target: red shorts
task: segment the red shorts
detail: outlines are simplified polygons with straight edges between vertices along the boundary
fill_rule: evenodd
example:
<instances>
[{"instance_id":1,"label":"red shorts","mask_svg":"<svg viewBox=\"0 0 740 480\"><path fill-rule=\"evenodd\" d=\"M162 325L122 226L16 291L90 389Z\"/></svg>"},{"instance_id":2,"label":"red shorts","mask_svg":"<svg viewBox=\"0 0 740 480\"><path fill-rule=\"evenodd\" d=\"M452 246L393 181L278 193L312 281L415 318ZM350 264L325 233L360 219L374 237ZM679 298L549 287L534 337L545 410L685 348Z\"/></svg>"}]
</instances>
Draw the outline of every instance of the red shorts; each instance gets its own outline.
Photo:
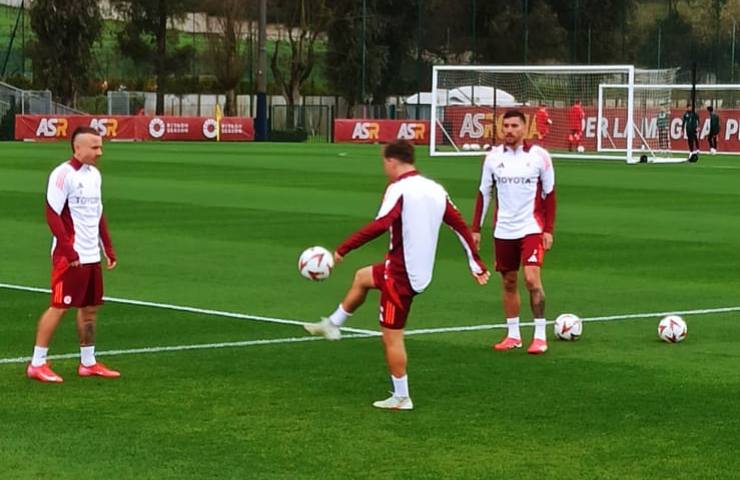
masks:
<instances>
[{"instance_id":1,"label":"red shorts","mask_svg":"<svg viewBox=\"0 0 740 480\"><path fill-rule=\"evenodd\" d=\"M494 238L495 250L495 269L499 272L518 271L521 264L528 266L542 266L545 250L543 246L543 234L532 234L519 239L504 239Z\"/></svg>"},{"instance_id":2,"label":"red shorts","mask_svg":"<svg viewBox=\"0 0 740 480\"><path fill-rule=\"evenodd\" d=\"M51 306L57 308L83 307L101 305L103 301L103 283L101 263L85 264L75 267L69 267L66 259L54 261L52 273L52 283Z\"/></svg>"},{"instance_id":3,"label":"red shorts","mask_svg":"<svg viewBox=\"0 0 740 480\"><path fill-rule=\"evenodd\" d=\"M379 314L379 320L382 327L390 329L403 329L405 325L412 303L415 294L408 284L408 281L394 281L393 277L386 274L386 267L385 263L379 263L372 266L372 273L374 284L381 291Z\"/></svg>"}]
</instances>

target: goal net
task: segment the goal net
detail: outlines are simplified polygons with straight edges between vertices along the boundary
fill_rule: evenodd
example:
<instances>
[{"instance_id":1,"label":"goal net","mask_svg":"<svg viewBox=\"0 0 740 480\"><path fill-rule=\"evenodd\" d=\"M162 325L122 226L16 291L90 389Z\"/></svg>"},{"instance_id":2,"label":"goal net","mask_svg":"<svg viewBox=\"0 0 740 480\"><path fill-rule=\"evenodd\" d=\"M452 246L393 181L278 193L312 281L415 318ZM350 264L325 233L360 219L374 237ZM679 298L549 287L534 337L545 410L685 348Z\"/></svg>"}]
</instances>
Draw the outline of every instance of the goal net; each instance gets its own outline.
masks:
<instances>
[{"instance_id":1,"label":"goal net","mask_svg":"<svg viewBox=\"0 0 740 480\"><path fill-rule=\"evenodd\" d=\"M633 85L633 97L635 128L632 149L636 158L642 157L643 161L660 163L687 161L689 154L687 137L683 124L683 116L692 103L692 94L696 100L695 111L699 118L698 127L699 151L710 152L709 139L712 127L708 106L719 116L717 137L717 151L727 153L740 153L740 85L706 84L692 84L649 83ZM628 84L614 85L605 84L600 87L599 110L604 112L603 119L604 127L598 131L597 147L606 152L626 152L628 147L624 138L618 134L619 130L609 120L608 113L626 103L630 88Z\"/></svg>"},{"instance_id":2,"label":"goal net","mask_svg":"<svg viewBox=\"0 0 740 480\"><path fill-rule=\"evenodd\" d=\"M633 161L633 129L626 126L633 125L633 86L635 82L635 68L628 65L590 66L435 66L433 70L433 87L431 118L434 134L430 136L430 154L434 156L447 155L479 155L492 146L503 142L502 121L503 114L510 109L520 109L527 119L526 141L543 145L555 158L612 159ZM600 89L601 85L627 85L620 92L624 93L624 100L619 103L621 122L621 148L599 151L597 131Z\"/></svg>"}]
</instances>

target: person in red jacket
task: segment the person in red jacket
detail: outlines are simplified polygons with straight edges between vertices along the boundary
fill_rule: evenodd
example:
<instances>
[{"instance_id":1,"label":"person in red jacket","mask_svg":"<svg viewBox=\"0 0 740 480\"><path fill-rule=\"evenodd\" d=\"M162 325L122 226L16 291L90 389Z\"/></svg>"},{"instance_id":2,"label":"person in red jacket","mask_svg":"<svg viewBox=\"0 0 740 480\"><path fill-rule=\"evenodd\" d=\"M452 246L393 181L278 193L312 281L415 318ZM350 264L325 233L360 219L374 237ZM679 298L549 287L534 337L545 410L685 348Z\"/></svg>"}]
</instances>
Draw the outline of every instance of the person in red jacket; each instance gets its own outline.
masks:
<instances>
[{"instance_id":1,"label":"person in red jacket","mask_svg":"<svg viewBox=\"0 0 740 480\"><path fill-rule=\"evenodd\" d=\"M535 122L540 143L544 146L546 138L549 134L550 126L553 123L549 116L549 113L545 104L544 103L540 103L539 107L535 114Z\"/></svg>"},{"instance_id":2,"label":"person in red jacket","mask_svg":"<svg viewBox=\"0 0 740 480\"><path fill-rule=\"evenodd\" d=\"M585 113L581 105L580 100L576 99L569 112L568 117L570 131L568 137L569 151L575 149L580 151L581 141L583 133L583 121L585 117Z\"/></svg>"}]
</instances>

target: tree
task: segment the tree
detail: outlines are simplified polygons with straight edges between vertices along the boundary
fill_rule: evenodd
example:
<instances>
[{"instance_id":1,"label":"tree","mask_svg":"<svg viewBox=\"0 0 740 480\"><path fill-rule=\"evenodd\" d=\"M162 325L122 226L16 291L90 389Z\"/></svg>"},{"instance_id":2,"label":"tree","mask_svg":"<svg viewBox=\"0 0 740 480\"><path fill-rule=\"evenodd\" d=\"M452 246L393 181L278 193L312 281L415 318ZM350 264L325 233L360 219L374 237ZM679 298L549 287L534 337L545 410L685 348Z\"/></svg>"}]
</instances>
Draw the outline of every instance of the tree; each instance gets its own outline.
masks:
<instances>
[{"instance_id":1,"label":"tree","mask_svg":"<svg viewBox=\"0 0 740 480\"><path fill-rule=\"evenodd\" d=\"M209 60L211 64L219 86L226 94L226 101L224 109L225 116L236 116L236 88L241 80L247 65L245 46L243 42L244 30L248 10L246 0L211 0L208 12L214 16L209 21L213 20L215 25L209 37Z\"/></svg>"},{"instance_id":2,"label":"tree","mask_svg":"<svg viewBox=\"0 0 740 480\"><path fill-rule=\"evenodd\" d=\"M280 48L283 40L282 33L275 43L271 61L271 68L273 76L280 87L289 106L293 107L300 98L302 85L310 76L316 62L315 44L320 35L325 29L329 16L329 11L325 4L325 0L278 0L275 7L282 13L285 23L285 32L290 50L290 56L287 66L281 65L279 59Z\"/></svg>"},{"instance_id":3,"label":"tree","mask_svg":"<svg viewBox=\"0 0 740 480\"><path fill-rule=\"evenodd\" d=\"M71 2L60 2L53 0L36 0L30 10L30 18L31 26L36 35L36 41L30 46L33 65L35 83L54 92L64 104L73 105L78 94L87 88L95 61L91 54L91 48L99 37L102 30L102 20L97 0L78 0Z\"/></svg>"},{"instance_id":4,"label":"tree","mask_svg":"<svg viewBox=\"0 0 740 480\"><path fill-rule=\"evenodd\" d=\"M150 67L156 78L156 112L159 116L164 113L164 95L168 74L185 73L194 53L194 48L190 46L177 47L168 49L168 38L167 23L170 18L182 18L194 5L193 0L111 0L113 6L127 21L118 35L118 42L121 53L129 57L138 64ZM169 36L175 36L174 32Z\"/></svg>"},{"instance_id":5,"label":"tree","mask_svg":"<svg viewBox=\"0 0 740 480\"><path fill-rule=\"evenodd\" d=\"M381 81L382 71L388 61L389 53L386 47L376 42L379 35L381 18L375 14L372 2L368 1L368 9L364 28L361 3L354 0L335 0L330 21L327 26L327 44L326 66L328 79L332 89L343 97L349 103L346 115L350 116L351 109L359 103L364 103L367 99L368 92L372 91ZM365 51L364 60L364 78L363 75L363 47ZM365 40L363 45L363 28Z\"/></svg>"}]
</instances>

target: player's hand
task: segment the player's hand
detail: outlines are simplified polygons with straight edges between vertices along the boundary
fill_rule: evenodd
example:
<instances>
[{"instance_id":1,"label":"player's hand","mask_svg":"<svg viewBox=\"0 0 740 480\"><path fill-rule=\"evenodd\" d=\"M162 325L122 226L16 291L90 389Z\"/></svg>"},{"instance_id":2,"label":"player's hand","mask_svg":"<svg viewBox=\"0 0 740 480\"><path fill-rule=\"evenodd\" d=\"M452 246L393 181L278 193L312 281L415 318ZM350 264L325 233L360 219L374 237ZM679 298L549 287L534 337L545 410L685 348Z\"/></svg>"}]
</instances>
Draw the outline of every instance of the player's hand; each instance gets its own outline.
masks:
<instances>
[{"instance_id":1,"label":"player's hand","mask_svg":"<svg viewBox=\"0 0 740 480\"><path fill-rule=\"evenodd\" d=\"M473 232L472 235L473 241L476 248L476 250L480 251L480 244L481 234L478 232Z\"/></svg>"},{"instance_id":2,"label":"player's hand","mask_svg":"<svg viewBox=\"0 0 740 480\"><path fill-rule=\"evenodd\" d=\"M79 260L74 260L76 261L69 262L68 265L70 267L79 267L81 265Z\"/></svg>"},{"instance_id":3,"label":"player's hand","mask_svg":"<svg viewBox=\"0 0 740 480\"><path fill-rule=\"evenodd\" d=\"M487 284L489 280L491 275L490 271L487 270L480 274L477 274L473 273L473 276L476 280L479 285L485 285Z\"/></svg>"},{"instance_id":4,"label":"player's hand","mask_svg":"<svg viewBox=\"0 0 740 480\"><path fill-rule=\"evenodd\" d=\"M553 242L553 235L550 233L543 233L543 246L545 250L549 250L552 248Z\"/></svg>"},{"instance_id":5,"label":"player's hand","mask_svg":"<svg viewBox=\"0 0 740 480\"><path fill-rule=\"evenodd\" d=\"M336 265L340 264L343 260L343 256L341 255L336 251L334 251L334 261L335 265Z\"/></svg>"},{"instance_id":6,"label":"player's hand","mask_svg":"<svg viewBox=\"0 0 740 480\"><path fill-rule=\"evenodd\" d=\"M107 269L110 270L114 269L117 265L117 260L113 259L112 259L106 255L106 257L105 255L107 265Z\"/></svg>"}]
</instances>

